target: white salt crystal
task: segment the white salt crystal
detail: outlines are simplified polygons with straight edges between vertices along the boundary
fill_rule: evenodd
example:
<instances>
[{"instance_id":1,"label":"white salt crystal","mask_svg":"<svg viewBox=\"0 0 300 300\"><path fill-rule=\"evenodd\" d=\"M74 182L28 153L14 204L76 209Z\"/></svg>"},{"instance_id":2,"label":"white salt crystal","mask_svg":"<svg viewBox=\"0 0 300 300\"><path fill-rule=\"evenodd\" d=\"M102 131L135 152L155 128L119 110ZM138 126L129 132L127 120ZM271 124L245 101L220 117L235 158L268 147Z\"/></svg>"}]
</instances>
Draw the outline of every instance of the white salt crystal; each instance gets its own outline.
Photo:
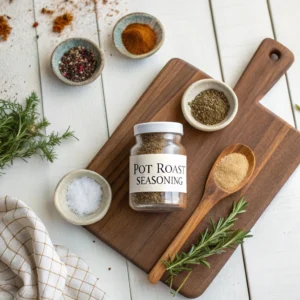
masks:
<instances>
[{"instance_id":1,"label":"white salt crystal","mask_svg":"<svg viewBox=\"0 0 300 300\"><path fill-rule=\"evenodd\" d=\"M85 176L86 177L81 177L74 180L68 187L66 196L67 204L71 210L75 213L80 216L87 215L92 213L98 209L101 203L102 199L102 190L100 185L94 180L90 178Z\"/></svg>"}]
</instances>

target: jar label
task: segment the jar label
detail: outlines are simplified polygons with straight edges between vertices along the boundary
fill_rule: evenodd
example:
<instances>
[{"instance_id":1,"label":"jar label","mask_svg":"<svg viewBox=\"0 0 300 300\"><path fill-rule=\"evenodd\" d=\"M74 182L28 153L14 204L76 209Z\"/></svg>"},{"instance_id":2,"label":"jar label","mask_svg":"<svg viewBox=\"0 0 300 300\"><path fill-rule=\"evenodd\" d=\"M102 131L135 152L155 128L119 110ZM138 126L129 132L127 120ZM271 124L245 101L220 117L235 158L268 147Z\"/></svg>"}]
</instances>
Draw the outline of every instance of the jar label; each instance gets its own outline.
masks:
<instances>
[{"instance_id":1,"label":"jar label","mask_svg":"<svg viewBox=\"0 0 300 300\"><path fill-rule=\"evenodd\" d=\"M185 193L187 192L186 177L187 170L186 169L187 158L185 155L167 154L146 154L142 155L130 156L130 193L145 192L176 192Z\"/></svg>"}]
</instances>

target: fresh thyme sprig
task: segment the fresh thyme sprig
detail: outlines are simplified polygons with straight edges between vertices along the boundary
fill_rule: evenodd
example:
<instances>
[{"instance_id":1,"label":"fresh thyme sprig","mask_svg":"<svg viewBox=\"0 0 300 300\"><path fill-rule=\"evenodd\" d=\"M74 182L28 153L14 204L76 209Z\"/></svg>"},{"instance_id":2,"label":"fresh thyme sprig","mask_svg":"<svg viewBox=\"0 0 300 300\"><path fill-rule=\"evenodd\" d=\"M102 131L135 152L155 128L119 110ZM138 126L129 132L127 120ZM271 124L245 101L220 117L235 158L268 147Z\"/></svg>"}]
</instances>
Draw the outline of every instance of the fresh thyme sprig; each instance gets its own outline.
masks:
<instances>
[{"instance_id":1,"label":"fresh thyme sprig","mask_svg":"<svg viewBox=\"0 0 300 300\"><path fill-rule=\"evenodd\" d=\"M239 230L232 230L233 227L238 215L244 213L248 204L243 198L238 202L233 204L232 212L225 218L220 218L216 224L211 218L211 230L207 229L201 236L200 241L196 244L191 246L189 252L185 253L177 254L173 260L169 259L168 261L164 260L163 262L170 276L167 281L170 285L170 289L174 296L176 295L188 279L192 272L192 265L197 265L202 264L209 268L210 268L210 264L206 259L212 255L224 253L227 249L232 248L244 242L244 238L250 238L249 231ZM188 271L187 275L179 287L176 291L172 291L173 281L176 276L183 271Z\"/></svg>"},{"instance_id":2,"label":"fresh thyme sprig","mask_svg":"<svg viewBox=\"0 0 300 300\"><path fill-rule=\"evenodd\" d=\"M26 160L35 154L39 154L41 158L47 159L48 161L52 162L56 159L56 155L54 151L54 147L60 144L63 140L74 137L74 133L68 129L61 135L57 133L53 132L49 135L45 135L44 131L50 124L45 117L40 119L37 110L37 106L39 102L37 95L33 92L27 99L24 107L15 101L14 102L7 100L0 100L0 175L5 166L12 164L15 158L20 158Z\"/></svg>"}]
</instances>

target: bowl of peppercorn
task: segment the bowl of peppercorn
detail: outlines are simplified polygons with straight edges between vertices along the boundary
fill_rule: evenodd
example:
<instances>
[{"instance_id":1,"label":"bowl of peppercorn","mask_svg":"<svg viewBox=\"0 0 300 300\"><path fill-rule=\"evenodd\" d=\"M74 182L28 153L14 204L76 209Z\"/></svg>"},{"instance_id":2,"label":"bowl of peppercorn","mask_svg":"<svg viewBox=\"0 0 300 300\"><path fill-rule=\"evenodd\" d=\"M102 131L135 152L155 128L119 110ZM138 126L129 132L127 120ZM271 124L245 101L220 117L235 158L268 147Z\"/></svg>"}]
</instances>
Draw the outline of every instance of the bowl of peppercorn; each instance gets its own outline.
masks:
<instances>
[{"instance_id":1,"label":"bowl of peppercorn","mask_svg":"<svg viewBox=\"0 0 300 300\"><path fill-rule=\"evenodd\" d=\"M152 55L160 49L164 41L164 37L165 35L163 26L159 20L155 17L146 13L136 12L127 15L121 18L116 24L113 30L113 41L115 46L120 53L132 59L140 59L148 57Z\"/></svg>"},{"instance_id":2,"label":"bowl of peppercorn","mask_svg":"<svg viewBox=\"0 0 300 300\"><path fill-rule=\"evenodd\" d=\"M74 86L79 86L91 83L99 77L104 67L104 56L102 50L94 43L88 39L80 38L72 38L64 41L57 46L54 50L51 59L51 66L55 75L64 83Z\"/></svg>"},{"instance_id":3,"label":"bowl of peppercorn","mask_svg":"<svg viewBox=\"0 0 300 300\"><path fill-rule=\"evenodd\" d=\"M209 132L217 131L222 129L229 125L234 119L238 110L238 98L232 88L223 82L213 79L204 79L195 82L188 87L182 98L181 106L184 117L190 125L199 130Z\"/></svg>"}]
</instances>

